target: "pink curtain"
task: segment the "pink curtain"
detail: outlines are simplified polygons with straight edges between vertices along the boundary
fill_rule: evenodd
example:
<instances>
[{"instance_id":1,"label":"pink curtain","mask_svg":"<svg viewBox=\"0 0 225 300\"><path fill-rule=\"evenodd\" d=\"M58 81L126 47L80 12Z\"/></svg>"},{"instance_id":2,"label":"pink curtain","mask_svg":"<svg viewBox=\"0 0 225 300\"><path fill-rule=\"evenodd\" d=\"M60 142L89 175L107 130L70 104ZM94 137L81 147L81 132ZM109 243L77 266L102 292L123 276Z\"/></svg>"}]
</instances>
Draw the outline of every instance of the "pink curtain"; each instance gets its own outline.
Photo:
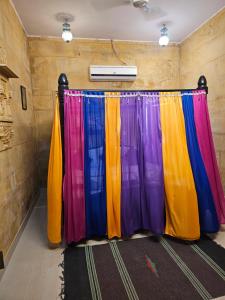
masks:
<instances>
[{"instance_id":1,"label":"pink curtain","mask_svg":"<svg viewBox=\"0 0 225 300\"><path fill-rule=\"evenodd\" d=\"M67 243L76 242L85 238L86 234L85 221L85 208L84 185L84 139L83 116L83 100L77 91L68 92L66 91L64 95L64 120L65 162L64 191L64 224L65 238Z\"/></svg>"},{"instance_id":2,"label":"pink curtain","mask_svg":"<svg viewBox=\"0 0 225 300\"><path fill-rule=\"evenodd\" d=\"M194 114L197 136L201 154L203 159L207 174L209 179L210 185L212 191L215 204L220 224L225 224L225 201L224 194L217 163L211 128L209 115L207 103L207 99L206 94L199 94L199 92L194 92L193 100L194 106Z\"/></svg>"}]
</instances>

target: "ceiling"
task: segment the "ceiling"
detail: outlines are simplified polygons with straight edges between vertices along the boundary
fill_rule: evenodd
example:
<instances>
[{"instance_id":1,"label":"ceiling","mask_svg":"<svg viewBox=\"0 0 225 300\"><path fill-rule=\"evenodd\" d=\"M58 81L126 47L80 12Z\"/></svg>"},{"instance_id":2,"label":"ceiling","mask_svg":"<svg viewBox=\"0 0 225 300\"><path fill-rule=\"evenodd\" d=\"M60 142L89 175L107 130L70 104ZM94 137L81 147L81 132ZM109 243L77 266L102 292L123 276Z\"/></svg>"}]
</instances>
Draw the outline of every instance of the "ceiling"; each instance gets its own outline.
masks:
<instances>
[{"instance_id":1,"label":"ceiling","mask_svg":"<svg viewBox=\"0 0 225 300\"><path fill-rule=\"evenodd\" d=\"M158 41L159 33L160 28L163 23L167 24L171 41L176 42L180 42L218 11L225 6L225 0L150 0L150 9L148 13L138 8L134 8L128 0L32 0L12 0L28 35L41 36L61 36L62 25L56 18L56 13L70 13L76 18L71 24L72 31L75 37L84 38L116 39L123 40L150 41Z\"/></svg>"}]
</instances>

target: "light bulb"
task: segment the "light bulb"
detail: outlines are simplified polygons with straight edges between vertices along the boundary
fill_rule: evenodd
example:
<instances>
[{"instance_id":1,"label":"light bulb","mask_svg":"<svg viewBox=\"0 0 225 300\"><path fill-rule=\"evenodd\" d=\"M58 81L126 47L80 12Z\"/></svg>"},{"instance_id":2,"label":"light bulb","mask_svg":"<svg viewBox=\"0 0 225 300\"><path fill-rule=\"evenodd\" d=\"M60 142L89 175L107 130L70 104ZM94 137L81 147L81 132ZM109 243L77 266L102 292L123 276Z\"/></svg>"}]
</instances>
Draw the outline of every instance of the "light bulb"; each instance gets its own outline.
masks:
<instances>
[{"instance_id":1,"label":"light bulb","mask_svg":"<svg viewBox=\"0 0 225 300\"><path fill-rule=\"evenodd\" d=\"M64 32L63 30L62 37L65 42L70 42L73 38L72 32L67 30L65 30Z\"/></svg>"},{"instance_id":2,"label":"light bulb","mask_svg":"<svg viewBox=\"0 0 225 300\"><path fill-rule=\"evenodd\" d=\"M159 39L159 45L162 46L167 46L169 42L169 37L166 35L162 35Z\"/></svg>"},{"instance_id":3,"label":"light bulb","mask_svg":"<svg viewBox=\"0 0 225 300\"><path fill-rule=\"evenodd\" d=\"M167 46L169 42L168 31L168 30L165 24L164 23L160 31L161 35L159 39L159 45L162 46Z\"/></svg>"},{"instance_id":4,"label":"light bulb","mask_svg":"<svg viewBox=\"0 0 225 300\"><path fill-rule=\"evenodd\" d=\"M73 38L72 32L71 32L70 28L70 24L66 22L63 24L63 28L62 37L65 42L70 42Z\"/></svg>"}]
</instances>

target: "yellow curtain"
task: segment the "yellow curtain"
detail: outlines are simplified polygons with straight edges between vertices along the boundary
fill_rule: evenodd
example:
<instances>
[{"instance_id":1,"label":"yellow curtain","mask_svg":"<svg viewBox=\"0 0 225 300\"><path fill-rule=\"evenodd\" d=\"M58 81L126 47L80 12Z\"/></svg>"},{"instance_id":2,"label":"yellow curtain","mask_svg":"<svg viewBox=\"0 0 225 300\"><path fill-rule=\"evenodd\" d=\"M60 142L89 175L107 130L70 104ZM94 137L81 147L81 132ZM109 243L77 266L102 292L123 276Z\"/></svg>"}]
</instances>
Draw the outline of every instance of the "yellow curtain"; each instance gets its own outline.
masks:
<instances>
[{"instance_id":1,"label":"yellow curtain","mask_svg":"<svg viewBox=\"0 0 225 300\"><path fill-rule=\"evenodd\" d=\"M61 223L62 201L62 155L61 132L60 122L59 107L59 101L57 96L55 107L54 118L53 123L51 140L50 151L49 163L48 170L48 184L47 188L48 206L48 238L49 242L53 244L57 244L61 242Z\"/></svg>"},{"instance_id":2,"label":"yellow curtain","mask_svg":"<svg viewBox=\"0 0 225 300\"><path fill-rule=\"evenodd\" d=\"M106 142L106 179L107 201L107 225L108 237L111 238L116 236L119 237L121 236L121 170L120 147L120 93L113 92L105 93L105 120Z\"/></svg>"},{"instance_id":3,"label":"yellow curtain","mask_svg":"<svg viewBox=\"0 0 225 300\"><path fill-rule=\"evenodd\" d=\"M178 92L174 93L162 92L160 95L160 109L161 117L162 137L163 159L164 176L166 196L166 224L165 233L169 235L183 239L190 240L199 239L200 235L199 217L196 191L188 152L186 139L184 118L182 108L181 94Z\"/></svg>"}]
</instances>

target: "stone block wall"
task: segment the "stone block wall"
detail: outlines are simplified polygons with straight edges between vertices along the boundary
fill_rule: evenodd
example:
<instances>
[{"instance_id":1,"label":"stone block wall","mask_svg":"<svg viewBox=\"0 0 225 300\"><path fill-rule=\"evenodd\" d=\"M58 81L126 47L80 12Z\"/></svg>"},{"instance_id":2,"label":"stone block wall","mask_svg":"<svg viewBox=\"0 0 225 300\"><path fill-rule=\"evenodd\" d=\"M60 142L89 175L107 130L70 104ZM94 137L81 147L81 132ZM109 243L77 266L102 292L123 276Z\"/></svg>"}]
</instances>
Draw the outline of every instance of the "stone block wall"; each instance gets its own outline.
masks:
<instances>
[{"instance_id":1,"label":"stone block wall","mask_svg":"<svg viewBox=\"0 0 225 300\"><path fill-rule=\"evenodd\" d=\"M13 8L8 0L0 0L0 48L4 49L5 57L10 68L18 75L19 79L10 79L8 86L12 96L11 103L12 122L13 135L10 148L0 152L0 249L6 254L31 204L33 198L38 189L39 184L37 164L37 150L35 136L35 124L32 95L30 65L28 51L28 44L26 35ZM28 110L22 110L20 91L20 85L26 86Z\"/></svg>"},{"instance_id":2,"label":"stone block wall","mask_svg":"<svg viewBox=\"0 0 225 300\"><path fill-rule=\"evenodd\" d=\"M206 76L208 83L209 90L208 99L208 104L214 140L218 162L224 190L225 190L225 9L220 12L201 27L188 38L180 45L180 78L181 88L191 88L196 85L196 80L202 73Z\"/></svg>"}]
</instances>

